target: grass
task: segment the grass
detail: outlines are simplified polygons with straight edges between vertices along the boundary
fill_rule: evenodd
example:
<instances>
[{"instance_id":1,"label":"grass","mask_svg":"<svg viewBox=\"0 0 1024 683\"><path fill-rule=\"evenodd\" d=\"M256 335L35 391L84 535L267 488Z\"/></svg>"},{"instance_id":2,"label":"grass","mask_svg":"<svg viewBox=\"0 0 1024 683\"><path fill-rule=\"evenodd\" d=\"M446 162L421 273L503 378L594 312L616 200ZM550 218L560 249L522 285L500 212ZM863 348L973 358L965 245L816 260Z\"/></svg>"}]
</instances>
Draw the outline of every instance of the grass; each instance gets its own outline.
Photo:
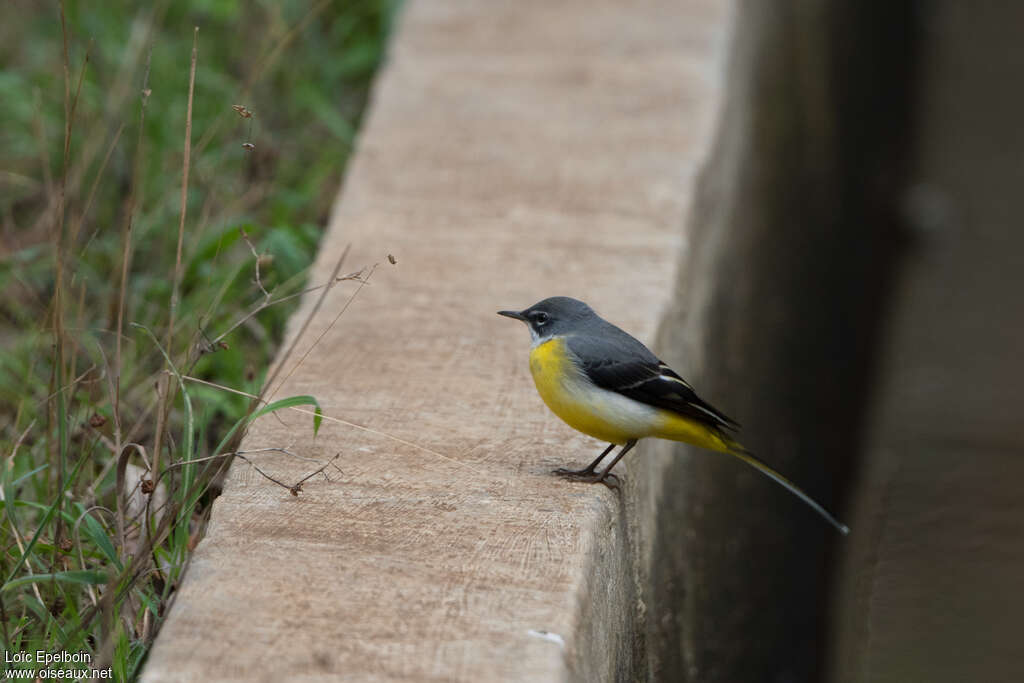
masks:
<instances>
[{"instance_id":1,"label":"grass","mask_svg":"<svg viewBox=\"0 0 1024 683\"><path fill-rule=\"evenodd\" d=\"M245 427L258 413L317 402L310 396L290 397L269 405L255 401L294 304L338 186L394 10L391 0L244 3L233 0L161 1L141 10L132 3L41 3L18 0L0 30L0 114L2 118L0 191L0 504L0 635L8 652L88 652L95 667L111 667L117 680L135 679L204 523L216 477ZM35 669L34 662L5 666Z\"/></svg>"}]
</instances>

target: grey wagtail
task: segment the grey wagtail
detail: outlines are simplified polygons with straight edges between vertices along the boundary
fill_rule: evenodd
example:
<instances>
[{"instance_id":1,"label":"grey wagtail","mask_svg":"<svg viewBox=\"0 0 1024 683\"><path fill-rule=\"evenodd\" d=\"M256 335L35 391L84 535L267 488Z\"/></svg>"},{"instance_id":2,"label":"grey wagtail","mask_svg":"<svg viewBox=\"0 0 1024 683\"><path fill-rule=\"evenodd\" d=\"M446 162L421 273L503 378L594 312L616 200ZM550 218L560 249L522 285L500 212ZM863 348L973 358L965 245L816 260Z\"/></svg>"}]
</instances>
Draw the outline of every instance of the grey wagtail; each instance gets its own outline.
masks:
<instances>
[{"instance_id":1,"label":"grey wagtail","mask_svg":"<svg viewBox=\"0 0 1024 683\"><path fill-rule=\"evenodd\" d=\"M501 311L497 314L526 322L531 335L530 367L538 392L549 408L572 428L611 444L583 470L556 470L557 474L580 481L607 483L612 467L644 437L653 437L689 443L707 449L735 456L790 491L820 514L844 535L850 530L800 488L755 457L727 433L738 431L739 424L700 398L691 386L634 337L600 317L584 302L567 297L550 297L522 311ZM597 466L617 445L622 447L605 469L598 473Z\"/></svg>"}]
</instances>

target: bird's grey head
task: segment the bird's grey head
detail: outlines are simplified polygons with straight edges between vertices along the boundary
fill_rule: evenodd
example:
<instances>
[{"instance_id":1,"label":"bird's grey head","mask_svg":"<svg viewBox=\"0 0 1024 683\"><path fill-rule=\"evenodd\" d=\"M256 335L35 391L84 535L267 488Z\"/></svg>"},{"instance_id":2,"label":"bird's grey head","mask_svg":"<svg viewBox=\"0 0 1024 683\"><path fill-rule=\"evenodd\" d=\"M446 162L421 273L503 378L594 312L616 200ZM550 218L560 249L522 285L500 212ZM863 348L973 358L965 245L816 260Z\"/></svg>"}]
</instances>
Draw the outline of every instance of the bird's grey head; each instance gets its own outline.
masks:
<instances>
[{"instance_id":1,"label":"bird's grey head","mask_svg":"<svg viewBox=\"0 0 1024 683\"><path fill-rule=\"evenodd\" d=\"M569 297L559 296L545 299L521 311L498 311L499 315L517 319L527 323L534 345L551 337L563 335L579 330L580 326L599 318L590 306L583 302Z\"/></svg>"}]
</instances>

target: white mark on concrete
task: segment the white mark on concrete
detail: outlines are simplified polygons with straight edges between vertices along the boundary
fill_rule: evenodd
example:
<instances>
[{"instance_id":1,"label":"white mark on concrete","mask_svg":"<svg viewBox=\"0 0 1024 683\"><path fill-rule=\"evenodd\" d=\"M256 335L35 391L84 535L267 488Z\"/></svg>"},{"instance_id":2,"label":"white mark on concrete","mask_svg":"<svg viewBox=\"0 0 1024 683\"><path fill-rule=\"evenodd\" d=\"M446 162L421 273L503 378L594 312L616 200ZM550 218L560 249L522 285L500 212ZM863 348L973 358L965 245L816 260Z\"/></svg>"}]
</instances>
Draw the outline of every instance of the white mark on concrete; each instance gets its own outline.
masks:
<instances>
[{"instance_id":1,"label":"white mark on concrete","mask_svg":"<svg viewBox=\"0 0 1024 683\"><path fill-rule=\"evenodd\" d=\"M527 633L531 636L543 639L557 644L559 647L564 649L565 645L564 639L558 634L543 630L538 630L530 629Z\"/></svg>"}]
</instances>

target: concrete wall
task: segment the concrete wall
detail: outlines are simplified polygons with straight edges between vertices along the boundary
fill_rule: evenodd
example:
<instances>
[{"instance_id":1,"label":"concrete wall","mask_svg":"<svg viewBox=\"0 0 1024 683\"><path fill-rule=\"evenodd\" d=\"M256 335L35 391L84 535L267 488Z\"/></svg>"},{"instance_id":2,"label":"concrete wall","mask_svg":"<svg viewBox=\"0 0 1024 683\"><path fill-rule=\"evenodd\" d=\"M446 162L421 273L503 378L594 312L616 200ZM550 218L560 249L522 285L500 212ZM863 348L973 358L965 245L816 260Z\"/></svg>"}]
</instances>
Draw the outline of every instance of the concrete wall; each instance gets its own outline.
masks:
<instances>
[{"instance_id":1,"label":"concrete wall","mask_svg":"<svg viewBox=\"0 0 1024 683\"><path fill-rule=\"evenodd\" d=\"M855 537L842 554L842 577L833 619L838 644L832 664L832 680L887 682L1024 681L1024 660L1019 636L1024 626L1024 502L1020 482L1024 480L1024 400L1020 389L1024 374L1024 196L1024 89L1019 87L1024 70L1024 7L1017 3L961 3L936 0L922 4L919 97L913 127L914 149L904 202L908 246L897 278L888 293L893 307L880 348L878 378L871 395L861 476L853 489Z\"/></svg>"},{"instance_id":2,"label":"concrete wall","mask_svg":"<svg viewBox=\"0 0 1024 683\"><path fill-rule=\"evenodd\" d=\"M746 443L848 518L854 532L842 540L797 502L738 465L679 447L659 513L660 563L649 587L661 616L649 622L657 667L695 681L1021 681L1024 665L1016 639L1024 606L1017 580L1024 574L1021 400L1024 271L1022 89L1021 9L1013 4L805 2L747 2L740 12L724 114L689 226L690 248L684 255L674 307L659 339L667 361L692 369L700 390L745 424Z\"/></svg>"},{"instance_id":3,"label":"concrete wall","mask_svg":"<svg viewBox=\"0 0 1024 683\"><path fill-rule=\"evenodd\" d=\"M857 457L867 378L884 301L877 297L888 277L891 223L884 197L861 202L857 191L883 173L899 174L900 120L882 121L876 110L887 100L895 113L905 109L905 98L892 84L899 72L878 78L873 55L844 51L844 33L877 20L874 49L889 53L904 22L892 13L844 8L844 2L743 3L733 49L726 102L714 150L689 221L690 249L684 254L673 307L659 340L667 361L690 371L700 392L744 425L743 443L830 507L842 513L844 485ZM663 615L652 621L667 668L695 681L807 681L820 675L828 639L825 627L833 554L844 539L795 498L738 462L677 445L673 450L672 493L662 505L658 542L664 556L651 588Z\"/></svg>"}]
</instances>

